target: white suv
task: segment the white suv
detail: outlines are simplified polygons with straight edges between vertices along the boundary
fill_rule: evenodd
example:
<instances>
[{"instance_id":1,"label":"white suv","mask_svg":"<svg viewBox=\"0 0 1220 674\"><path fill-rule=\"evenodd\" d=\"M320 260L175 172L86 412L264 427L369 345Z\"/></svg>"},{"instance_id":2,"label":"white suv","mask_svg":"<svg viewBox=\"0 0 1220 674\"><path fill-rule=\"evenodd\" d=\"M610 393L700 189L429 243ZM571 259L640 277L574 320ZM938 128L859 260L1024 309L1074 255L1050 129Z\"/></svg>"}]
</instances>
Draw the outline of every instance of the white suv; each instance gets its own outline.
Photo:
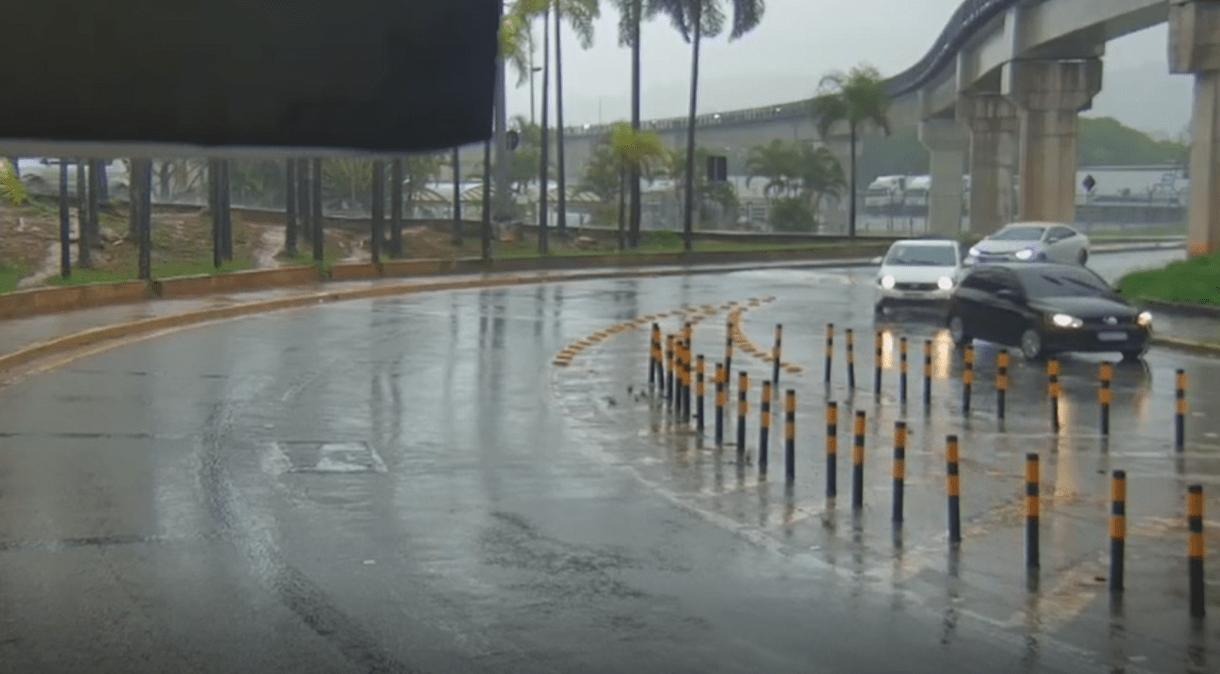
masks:
<instances>
[{"instance_id":1,"label":"white suv","mask_svg":"<svg viewBox=\"0 0 1220 674\"><path fill-rule=\"evenodd\" d=\"M878 289L877 312L883 312L889 307L900 304L939 304L947 302L956 286L963 268L963 257L959 242L949 239L914 239L895 242L881 261L876 280Z\"/></svg>"}]
</instances>

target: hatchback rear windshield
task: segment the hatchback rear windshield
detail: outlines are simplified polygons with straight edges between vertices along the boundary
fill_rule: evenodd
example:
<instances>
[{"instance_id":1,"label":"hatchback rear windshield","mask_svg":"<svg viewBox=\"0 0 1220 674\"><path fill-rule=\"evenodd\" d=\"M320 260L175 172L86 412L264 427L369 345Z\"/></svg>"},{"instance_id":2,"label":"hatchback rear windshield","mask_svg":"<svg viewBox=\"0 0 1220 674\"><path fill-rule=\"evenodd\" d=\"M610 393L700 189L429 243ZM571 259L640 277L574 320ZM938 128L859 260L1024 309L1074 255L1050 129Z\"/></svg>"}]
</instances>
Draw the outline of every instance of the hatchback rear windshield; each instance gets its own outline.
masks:
<instances>
[{"instance_id":1,"label":"hatchback rear windshield","mask_svg":"<svg viewBox=\"0 0 1220 674\"><path fill-rule=\"evenodd\" d=\"M885 265L900 266L955 266L957 262L955 248L951 245L936 246L932 245L921 245L899 244L892 247L885 260Z\"/></svg>"},{"instance_id":2,"label":"hatchback rear windshield","mask_svg":"<svg viewBox=\"0 0 1220 674\"><path fill-rule=\"evenodd\" d=\"M1030 270L1020 274L1020 279L1028 297L1034 299L1057 297L1108 297L1113 295L1111 288L1100 278L1085 270L1068 268L1060 270Z\"/></svg>"},{"instance_id":3,"label":"hatchback rear windshield","mask_svg":"<svg viewBox=\"0 0 1220 674\"><path fill-rule=\"evenodd\" d=\"M1041 239L1046 228L1033 226L1022 226L1020 227L1010 227L1002 230L989 238L993 240L1006 241L1036 241Z\"/></svg>"}]
</instances>

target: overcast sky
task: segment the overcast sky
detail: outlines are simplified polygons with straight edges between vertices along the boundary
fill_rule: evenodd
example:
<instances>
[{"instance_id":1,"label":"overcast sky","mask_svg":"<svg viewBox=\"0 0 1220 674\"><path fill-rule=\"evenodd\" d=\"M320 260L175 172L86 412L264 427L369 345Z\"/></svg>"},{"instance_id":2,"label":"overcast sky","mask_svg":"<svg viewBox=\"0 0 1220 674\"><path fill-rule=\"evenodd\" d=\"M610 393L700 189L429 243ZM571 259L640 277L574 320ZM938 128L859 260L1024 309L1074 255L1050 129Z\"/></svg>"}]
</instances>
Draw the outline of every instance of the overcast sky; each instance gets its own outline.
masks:
<instances>
[{"instance_id":1,"label":"overcast sky","mask_svg":"<svg viewBox=\"0 0 1220 674\"><path fill-rule=\"evenodd\" d=\"M753 33L731 43L725 35L704 42L701 67L700 112L711 112L788 101L810 96L822 74L868 61L889 76L908 67L924 54L962 0L768 0L764 21ZM1140 128L1176 135L1189 117L1190 80L1166 74L1166 30L1163 25L1109 44L1106 60L1107 90L1098 98L1093 114L1111 115ZM597 25L594 47L582 52L570 31L564 33L565 108L568 124L607 122L629 117L630 51L617 45L617 15L611 2L603 2L603 14ZM643 111L646 118L686 114L691 51L667 20L660 18L643 26ZM529 85L510 91L510 113L529 116ZM1158 110L1139 104L1152 89L1157 92ZM536 41L538 66L541 61L541 34ZM537 96L541 95L541 76L536 80Z\"/></svg>"}]
</instances>

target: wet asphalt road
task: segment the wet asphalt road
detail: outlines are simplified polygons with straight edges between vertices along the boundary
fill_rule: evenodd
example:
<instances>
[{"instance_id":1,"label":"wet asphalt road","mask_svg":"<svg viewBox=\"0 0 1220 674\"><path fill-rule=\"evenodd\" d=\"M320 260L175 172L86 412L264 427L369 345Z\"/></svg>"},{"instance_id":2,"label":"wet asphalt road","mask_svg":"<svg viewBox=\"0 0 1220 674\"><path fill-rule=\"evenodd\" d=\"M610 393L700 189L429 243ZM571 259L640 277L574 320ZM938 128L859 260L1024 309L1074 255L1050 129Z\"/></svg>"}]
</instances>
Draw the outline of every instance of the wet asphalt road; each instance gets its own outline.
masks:
<instances>
[{"instance_id":1,"label":"wet asphalt road","mask_svg":"<svg viewBox=\"0 0 1220 674\"><path fill-rule=\"evenodd\" d=\"M980 344L974 411L960 418L960 362L936 320L901 315L883 323L888 347L897 336L934 340L933 406L922 405L918 349L912 352L911 398L905 410L896 400L896 361L885 358L885 389L878 399L872 392L872 271L774 270L668 278L569 283L351 302L224 323L131 344L0 389L0 671L1210 671L1220 656L1220 561L1209 562L1209 621L1194 623L1187 618L1184 495L1188 482L1206 485L1211 560L1220 546L1220 360L1160 350L1117 372L1112 436L1098 436L1094 356L1064 359L1063 434L1050 434L1041 366L1015 362L1006 422L996 420L992 379L995 348ZM770 479L758 477L757 385L770 366L738 349L733 365L752 374L747 446L717 448L685 429L639 390L646 384L647 330L627 330L582 346L567 368L551 365L556 353L604 329L653 314L709 305L709 314L695 329L695 351L720 358L729 301L741 303L744 338L766 351L776 322L785 324L784 387L797 390L797 478L786 488L775 427ZM1118 602L1106 592L1108 472L1119 467L1129 473L1127 592ZM1033 579L1023 569L1022 469L1026 451L1042 455L1042 566ZM961 434L964 543L953 553L945 540L943 439L950 432ZM905 520L899 529L890 522L892 425L898 418L910 422ZM838 504L824 498L823 408L828 397L841 403ZM1175 367L1187 368L1194 382L1188 452L1177 456L1170 447ZM850 414L868 413L864 511L850 509ZM858 330L858 391L846 389L841 347L844 328ZM823 333L827 321L836 322L840 337L832 387L822 385ZM1108 276L1173 254L1098 257L1098 268ZM660 320L672 332L682 319L672 314Z\"/></svg>"}]
</instances>

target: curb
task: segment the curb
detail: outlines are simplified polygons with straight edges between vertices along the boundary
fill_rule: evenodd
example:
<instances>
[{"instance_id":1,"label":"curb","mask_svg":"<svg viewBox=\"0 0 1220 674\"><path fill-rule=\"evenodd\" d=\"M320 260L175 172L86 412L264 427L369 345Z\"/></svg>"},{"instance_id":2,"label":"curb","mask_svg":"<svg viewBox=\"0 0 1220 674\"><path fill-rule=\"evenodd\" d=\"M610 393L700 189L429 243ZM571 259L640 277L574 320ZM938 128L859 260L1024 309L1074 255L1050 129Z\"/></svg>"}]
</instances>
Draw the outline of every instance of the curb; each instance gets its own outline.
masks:
<instances>
[{"instance_id":1,"label":"curb","mask_svg":"<svg viewBox=\"0 0 1220 674\"><path fill-rule=\"evenodd\" d=\"M1199 342L1172 337L1152 336L1151 343L1158 346L1207 355L1220 356L1220 344Z\"/></svg>"},{"instance_id":2,"label":"curb","mask_svg":"<svg viewBox=\"0 0 1220 674\"><path fill-rule=\"evenodd\" d=\"M708 274L748 269L740 265L723 265L716 267L701 265L692 267L616 270L607 270L583 273L539 273L526 276L509 276L452 281L439 281L420 283L404 283L355 289L319 292L284 298L242 303L98 327L40 342L0 356L0 374L47 357L109 341L212 322L327 303L431 292L480 289L549 283L624 278L641 278ZM811 261L796 265L785 264L784 267L833 268L866 266L869 261L858 259Z\"/></svg>"},{"instance_id":3,"label":"curb","mask_svg":"<svg viewBox=\"0 0 1220 674\"><path fill-rule=\"evenodd\" d=\"M1154 309L1166 312L1172 315L1175 314L1186 317L1220 318L1220 306L1215 306L1188 304L1155 300L1143 300L1142 303Z\"/></svg>"}]
</instances>

